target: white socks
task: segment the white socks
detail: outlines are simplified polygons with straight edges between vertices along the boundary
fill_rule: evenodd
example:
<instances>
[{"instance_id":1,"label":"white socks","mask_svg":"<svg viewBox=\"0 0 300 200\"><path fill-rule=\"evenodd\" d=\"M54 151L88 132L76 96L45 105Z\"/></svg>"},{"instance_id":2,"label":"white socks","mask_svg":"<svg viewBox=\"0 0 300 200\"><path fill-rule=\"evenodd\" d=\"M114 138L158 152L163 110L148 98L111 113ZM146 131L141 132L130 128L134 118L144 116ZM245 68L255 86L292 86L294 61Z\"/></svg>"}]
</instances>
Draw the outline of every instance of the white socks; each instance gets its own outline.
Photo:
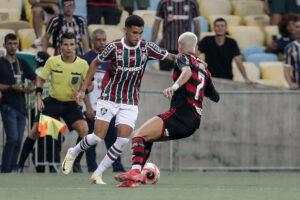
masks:
<instances>
[{"instance_id":1,"label":"white socks","mask_svg":"<svg viewBox=\"0 0 300 200\"><path fill-rule=\"evenodd\" d=\"M91 134L89 134L82 139L70 152L70 155L75 158L77 157L79 153L86 150L90 147L94 145L103 141L102 139L97 136L93 133Z\"/></svg>"},{"instance_id":2,"label":"white socks","mask_svg":"<svg viewBox=\"0 0 300 200\"><path fill-rule=\"evenodd\" d=\"M126 146L130 139L126 138L117 137L117 138L114 144L108 149L107 153L104 158L98 166L98 167L96 170L93 174L102 174L107 168L111 166L114 161L121 155Z\"/></svg>"}]
</instances>

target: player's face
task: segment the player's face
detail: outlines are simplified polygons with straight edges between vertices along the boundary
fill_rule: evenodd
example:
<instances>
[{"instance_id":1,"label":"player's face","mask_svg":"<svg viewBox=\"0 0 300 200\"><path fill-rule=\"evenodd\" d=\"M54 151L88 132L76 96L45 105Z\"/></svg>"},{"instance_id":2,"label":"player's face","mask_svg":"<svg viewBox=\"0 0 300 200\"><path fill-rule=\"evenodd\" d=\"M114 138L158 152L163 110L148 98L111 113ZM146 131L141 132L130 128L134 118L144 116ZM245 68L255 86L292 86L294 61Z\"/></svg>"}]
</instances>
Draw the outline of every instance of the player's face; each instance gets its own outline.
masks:
<instances>
[{"instance_id":1,"label":"player's face","mask_svg":"<svg viewBox=\"0 0 300 200\"><path fill-rule=\"evenodd\" d=\"M18 48L18 40L8 40L4 43L4 47L6 50L8 55L15 55Z\"/></svg>"},{"instance_id":2,"label":"player's face","mask_svg":"<svg viewBox=\"0 0 300 200\"><path fill-rule=\"evenodd\" d=\"M74 1L67 1L63 3L62 8L64 15L68 16L72 16L75 9L75 6Z\"/></svg>"},{"instance_id":3,"label":"player's face","mask_svg":"<svg viewBox=\"0 0 300 200\"><path fill-rule=\"evenodd\" d=\"M67 57L71 57L75 55L75 47L76 49L75 39L63 39L61 46L62 54Z\"/></svg>"},{"instance_id":4,"label":"player's face","mask_svg":"<svg viewBox=\"0 0 300 200\"><path fill-rule=\"evenodd\" d=\"M104 48L106 44L106 35L105 33L101 34L102 33L98 33L94 35L93 36L93 41L94 49L97 51L101 51L103 48L104 50Z\"/></svg>"},{"instance_id":5,"label":"player's face","mask_svg":"<svg viewBox=\"0 0 300 200\"><path fill-rule=\"evenodd\" d=\"M140 40L143 33L144 26L140 27L136 26L132 26L130 27L125 27L124 32L125 30L125 43L130 46L136 46L139 41Z\"/></svg>"},{"instance_id":6,"label":"player's face","mask_svg":"<svg viewBox=\"0 0 300 200\"><path fill-rule=\"evenodd\" d=\"M215 32L217 36L224 36L226 35L227 27L225 22L221 21L217 22L216 21L214 28Z\"/></svg>"},{"instance_id":7,"label":"player's face","mask_svg":"<svg viewBox=\"0 0 300 200\"><path fill-rule=\"evenodd\" d=\"M295 39L300 40L300 21L296 21L298 22L295 22L294 27L294 33Z\"/></svg>"}]
</instances>

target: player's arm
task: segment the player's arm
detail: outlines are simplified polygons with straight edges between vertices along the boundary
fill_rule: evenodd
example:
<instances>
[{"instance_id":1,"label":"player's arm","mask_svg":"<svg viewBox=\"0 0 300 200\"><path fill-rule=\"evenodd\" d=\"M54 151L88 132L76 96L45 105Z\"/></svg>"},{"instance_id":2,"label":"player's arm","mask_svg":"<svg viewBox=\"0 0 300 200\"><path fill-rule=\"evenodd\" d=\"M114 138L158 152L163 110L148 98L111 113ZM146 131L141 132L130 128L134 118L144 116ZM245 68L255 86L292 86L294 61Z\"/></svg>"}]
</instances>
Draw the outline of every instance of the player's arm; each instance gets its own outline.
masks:
<instances>
[{"instance_id":1,"label":"player's arm","mask_svg":"<svg viewBox=\"0 0 300 200\"><path fill-rule=\"evenodd\" d=\"M80 106L80 102L84 99L86 90L92 82L91 81L94 76L99 65L101 65L101 63L97 57L92 61L92 62L89 68L85 79L82 84L81 88L77 96L76 97L76 101Z\"/></svg>"},{"instance_id":2,"label":"player's arm","mask_svg":"<svg viewBox=\"0 0 300 200\"><path fill-rule=\"evenodd\" d=\"M183 85L189 80L192 75L192 72L190 67L189 66L185 66L181 68L181 72L182 71L180 75L174 84L170 87L166 88L163 92L164 96L168 98L168 97L172 97L174 93L179 87Z\"/></svg>"},{"instance_id":3,"label":"player's arm","mask_svg":"<svg viewBox=\"0 0 300 200\"><path fill-rule=\"evenodd\" d=\"M46 52L48 47L49 41L49 40L51 36L50 34L46 32L43 37L42 40L42 50Z\"/></svg>"},{"instance_id":4,"label":"player's arm","mask_svg":"<svg viewBox=\"0 0 300 200\"><path fill-rule=\"evenodd\" d=\"M43 102L42 99L43 86L45 82L46 81L42 78L38 76L37 75L36 82L36 88L37 104L38 110L40 110L44 108L45 107Z\"/></svg>"},{"instance_id":5,"label":"player's arm","mask_svg":"<svg viewBox=\"0 0 300 200\"><path fill-rule=\"evenodd\" d=\"M290 67L284 67L284 76L286 80L287 81L289 86L291 90L295 90L299 89L299 85L297 83L293 82L291 76L292 72L292 68Z\"/></svg>"},{"instance_id":6,"label":"player's arm","mask_svg":"<svg viewBox=\"0 0 300 200\"><path fill-rule=\"evenodd\" d=\"M206 97L207 97L211 100L215 102L218 102L220 98L220 96L218 92L215 88L213 84L212 79L209 77L207 81L207 82L204 93Z\"/></svg>"},{"instance_id":7,"label":"player's arm","mask_svg":"<svg viewBox=\"0 0 300 200\"><path fill-rule=\"evenodd\" d=\"M89 50L89 44L87 34L85 34L81 36L83 48L85 53L87 53Z\"/></svg>"},{"instance_id":8,"label":"player's arm","mask_svg":"<svg viewBox=\"0 0 300 200\"><path fill-rule=\"evenodd\" d=\"M255 82L251 81L248 77L244 66L242 61L242 57L239 55L234 57L234 61L236 62L237 66L243 77L246 83L252 85L250 84L255 84Z\"/></svg>"},{"instance_id":9,"label":"player's arm","mask_svg":"<svg viewBox=\"0 0 300 200\"><path fill-rule=\"evenodd\" d=\"M171 53L168 53L168 54L165 59L175 62L176 58L176 55Z\"/></svg>"},{"instance_id":10,"label":"player's arm","mask_svg":"<svg viewBox=\"0 0 300 200\"><path fill-rule=\"evenodd\" d=\"M162 21L158 19L157 18L154 22L152 30L151 41L155 43L158 33L160 24L161 22Z\"/></svg>"}]
</instances>

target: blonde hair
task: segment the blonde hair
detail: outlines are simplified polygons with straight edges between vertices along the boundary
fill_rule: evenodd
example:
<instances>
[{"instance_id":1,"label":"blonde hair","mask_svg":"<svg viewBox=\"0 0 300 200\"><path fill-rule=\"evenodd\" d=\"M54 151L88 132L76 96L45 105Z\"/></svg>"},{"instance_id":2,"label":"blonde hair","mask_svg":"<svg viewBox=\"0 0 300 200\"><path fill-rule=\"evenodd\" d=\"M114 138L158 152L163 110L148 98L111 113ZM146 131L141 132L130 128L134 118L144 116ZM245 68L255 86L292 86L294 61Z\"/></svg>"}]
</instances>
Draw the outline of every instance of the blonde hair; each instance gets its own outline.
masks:
<instances>
[{"instance_id":1,"label":"blonde hair","mask_svg":"<svg viewBox=\"0 0 300 200\"><path fill-rule=\"evenodd\" d=\"M189 50L193 52L195 52L195 50L197 43L198 40L196 35L194 33L190 32L186 32L184 33L179 36L178 43L181 43L182 44L184 49Z\"/></svg>"}]
</instances>

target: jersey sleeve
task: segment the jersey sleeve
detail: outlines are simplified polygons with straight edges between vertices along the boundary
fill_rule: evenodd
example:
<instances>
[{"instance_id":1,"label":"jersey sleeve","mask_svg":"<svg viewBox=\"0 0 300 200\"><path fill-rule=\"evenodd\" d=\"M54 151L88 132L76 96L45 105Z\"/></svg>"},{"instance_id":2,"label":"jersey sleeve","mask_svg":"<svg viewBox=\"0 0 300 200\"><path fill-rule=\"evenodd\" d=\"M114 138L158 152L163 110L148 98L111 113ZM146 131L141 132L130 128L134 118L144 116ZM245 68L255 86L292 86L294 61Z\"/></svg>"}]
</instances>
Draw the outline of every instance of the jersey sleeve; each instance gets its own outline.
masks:
<instances>
[{"instance_id":1,"label":"jersey sleeve","mask_svg":"<svg viewBox=\"0 0 300 200\"><path fill-rule=\"evenodd\" d=\"M115 47L114 43L110 43L108 44L107 44L105 48L99 53L97 57L100 62L103 62L111 60L115 60L115 56L116 46Z\"/></svg>"},{"instance_id":2,"label":"jersey sleeve","mask_svg":"<svg viewBox=\"0 0 300 200\"><path fill-rule=\"evenodd\" d=\"M208 76L207 82L204 93L206 97L207 97L211 100L215 102L218 102L220 98L218 91L216 90L213 84L212 80L210 76Z\"/></svg>"},{"instance_id":3,"label":"jersey sleeve","mask_svg":"<svg viewBox=\"0 0 300 200\"><path fill-rule=\"evenodd\" d=\"M53 34L55 28L58 24L59 18L58 16L53 16L49 21L46 28L46 32L51 35Z\"/></svg>"},{"instance_id":4,"label":"jersey sleeve","mask_svg":"<svg viewBox=\"0 0 300 200\"><path fill-rule=\"evenodd\" d=\"M167 57L168 53L168 51L162 48L161 48L156 44L152 42L147 42L148 58L150 60L158 59L163 60Z\"/></svg>"},{"instance_id":5,"label":"jersey sleeve","mask_svg":"<svg viewBox=\"0 0 300 200\"><path fill-rule=\"evenodd\" d=\"M176 63L179 69L182 70L183 67L190 66L190 61L188 57L184 54L183 54L178 58L176 58Z\"/></svg>"},{"instance_id":6,"label":"jersey sleeve","mask_svg":"<svg viewBox=\"0 0 300 200\"><path fill-rule=\"evenodd\" d=\"M290 51L291 51L290 45L289 45L285 48L284 53L284 61L283 63L284 67L292 67L292 59L290 55L291 55Z\"/></svg>"},{"instance_id":7,"label":"jersey sleeve","mask_svg":"<svg viewBox=\"0 0 300 200\"><path fill-rule=\"evenodd\" d=\"M52 60L51 58L47 60L45 64L42 72L40 76L40 78L44 79L42 80L47 80L51 72L51 66Z\"/></svg>"}]
</instances>

